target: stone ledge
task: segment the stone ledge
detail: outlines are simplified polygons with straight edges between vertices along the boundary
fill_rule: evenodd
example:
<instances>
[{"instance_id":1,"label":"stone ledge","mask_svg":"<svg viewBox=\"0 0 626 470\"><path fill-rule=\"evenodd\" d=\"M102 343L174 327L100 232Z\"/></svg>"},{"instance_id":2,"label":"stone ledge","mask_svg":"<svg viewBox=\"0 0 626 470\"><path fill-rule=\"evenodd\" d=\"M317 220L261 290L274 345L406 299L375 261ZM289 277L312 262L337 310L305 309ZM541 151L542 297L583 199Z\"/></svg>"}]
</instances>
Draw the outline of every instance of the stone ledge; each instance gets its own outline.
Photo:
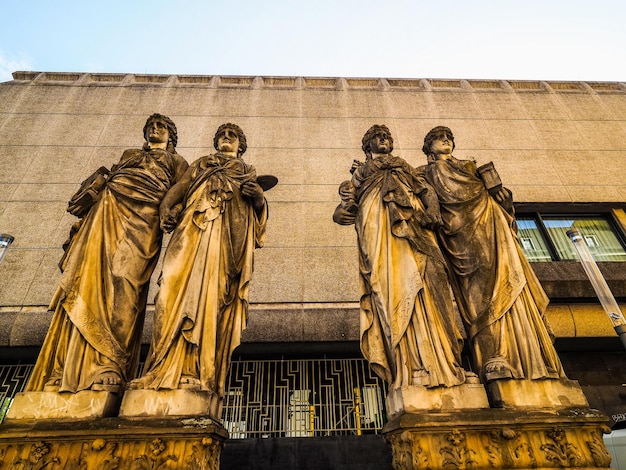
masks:
<instances>
[{"instance_id":1,"label":"stone ledge","mask_svg":"<svg viewBox=\"0 0 626 470\"><path fill-rule=\"evenodd\" d=\"M248 326L242 336L242 344L297 343L359 342L359 308L356 302L332 304L254 304L250 305ZM599 303L553 303L548 308L547 314L558 338L576 338L576 332L585 332L578 337L590 338L618 339ZM44 306L25 306L23 307L0 307L0 331L6 332L0 336L0 347L41 347L53 314ZM142 340L142 344L148 344L152 333L152 318L154 305L149 305Z\"/></svg>"},{"instance_id":2,"label":"stone ledge","mask_svg":"<svg viewBox=\"0 0 626 470\"><path fill-rule=\"evenodd\" d=\"M597 299L597 296L580 262L576 261L556 261L552 262L533 262L531 265L551 301L562 299ZM598 266L606 280L615 298L626 298L626 262L597 262Z\"/></svg>"},{"instance_id":3,"label":"stone ledge","mask_svg":"<svg viewBox=\"0 0 626 470\"><path fill-rule=\"evenodd\" d=\"M349 89L356 90L376 90L380 91L409 88L415 90L429 91L440 90L466 92L498 91L511 93L520 92L569 93L575 92L588 94L599 93L626 93L626 85L621 82L544 81L538 80L482 80L411 78L323 77L271 76L189 75L95 73L50 72L34 71L17 71L12 73L15 81L35 82L39 84L66 84L79 85L138 86L148 84L167 87L178 86L201 86L211 88L275 88L298 89L303 88L341 90Z\"/></svg>"}]
</instances>

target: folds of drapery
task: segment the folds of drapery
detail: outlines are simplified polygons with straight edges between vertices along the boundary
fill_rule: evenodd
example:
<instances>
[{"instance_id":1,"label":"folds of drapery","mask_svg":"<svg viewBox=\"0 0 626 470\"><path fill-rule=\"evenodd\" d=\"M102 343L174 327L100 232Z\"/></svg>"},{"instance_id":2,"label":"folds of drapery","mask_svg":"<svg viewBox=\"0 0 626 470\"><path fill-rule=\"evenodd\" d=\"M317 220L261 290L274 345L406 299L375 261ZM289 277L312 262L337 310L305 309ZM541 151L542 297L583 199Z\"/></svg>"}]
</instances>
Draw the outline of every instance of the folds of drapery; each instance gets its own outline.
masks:
<instances>
[{"instance_id":1,"label":"folds of drapery","mask_svg":"<svg viewBox=\"0 0 626 470\"><path fill-rule=\"evenodd\" d=\"M453 321L453 306L441 255L438 251L434 233L419 226L419 218L424 210L416 194L421 189L412 187L412 177L402 165L384 166L374 161L356 171L353 179L358 195L359 209L356 222L360 259L361 319L361 350L375 372L389 382L391 389L415 384L415 376L427 377L419 383L431 387L457 385L464 382L464 373L460 366L459 343L461 336Z\"/></svg>"},{"instance_id":2,"label":"folds of drapery","mask_svg":"<svg viewBox=\"0 0 626 470\"><path fill-rule=\"evenodd\" d=\"M439 243L450 267L452 287L470 339L474 340L478 368L491 357L505 358L512 367L515 378L534 378L564 376L558 356L552 344L551 331L545 317L548 299L519 245L513 219L488 193L483 183L476 175L474 162L451 159L434 161L421 169L438 195L443 226L439 232Z\"/></svg>"},{"instance_id":3,"label":"folds of drapery","mask_svg":"<svg viewBox=\"0 0 626 470\"><path fill-rule=\"evenodd\" d=\"M53 376L60 379L60 391L74 392L90 388L96 378L103 373L115 372L125 380L132 379L136 370L149 280L159 257L162 235L159 225L158 206L176 174L176 162L170 153L161 150L149 152L131 149L124 153L121 164L112 171L99 199L82 221L80 228L73 236L64 260L62 278L49 309L54 311L52 322L27 389L31 391L42 390L47 381Z\"/></svg>"},{"instance_id":4,"label":"folds of drapery","mask_svg":"<svg viewBox=\"0 0 626 470\"><path fill-rule=\"evenodd\" d=\"M267 205L261 214L256 213L250 201L241 194L240 187L242 183L255 178L255 170L238 159L208 156L193 164L194 181L187 192L185 207L166 251L156 304L153 342L145 368L144 387L158 389L177 389L182 376L192 367L197 368L201 389L223 395L228 362L233 350L238 346L247 318L249 284L252 276L254 248L263 246L267 216Z\"/></svg>"}]
</instances>

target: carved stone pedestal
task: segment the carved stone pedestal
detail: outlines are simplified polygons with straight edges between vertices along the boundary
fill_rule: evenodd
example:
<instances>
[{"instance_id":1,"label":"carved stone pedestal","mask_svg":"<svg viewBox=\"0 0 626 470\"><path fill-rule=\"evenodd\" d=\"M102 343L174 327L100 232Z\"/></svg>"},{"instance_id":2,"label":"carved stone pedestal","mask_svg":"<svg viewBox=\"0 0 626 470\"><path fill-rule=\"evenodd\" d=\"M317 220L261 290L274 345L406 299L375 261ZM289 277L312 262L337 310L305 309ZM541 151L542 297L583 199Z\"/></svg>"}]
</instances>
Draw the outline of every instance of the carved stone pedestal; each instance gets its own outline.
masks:
<instances>
[{"instance_id":1,"label":"carved stone pedestal","mask_svg":"<svg viewBox=\"0 0 626 470\"><path fill-rule=\"evenodd\" d=\"M141 390L127 390L124 395L119 413L120 417L146 417L151 416L155 417L178 416L209 416L219 420L221 413L221 399L211 392L185 389L162 390L139 389Z\"/></svg>"},{"instance_id":2,"label":"carved stone pedestal","mask_svg":"<svg viewBox=\"0 0 626 470\"><path fill-rule=\"evenodd\" d=\"M603 432L608 432L607 418L596 411L588 408L573 408L551 411L491 409L411 414L403 414L388 422L382 432L392 448L394 469L399 470L427 469L431 470L456 469L489 470L498 469L538 469L565 468L596 469L609 467L610 458L602 439Z\"/></svg>"},{"instance_id":3,"label":"carved stone pedestal","mask_svg":"<svg viewBox=\"0 0 626 470\"><path fill-rule=\"evenodd\" d=\"M6 420L0 427L0 469L49 469L112 470L118 469L219 470L221 452L228 433L218 422L207 418L170 419L146 419L101 418L85 420Z\"/></svg>"},{"instance_id":4,"label":"carved stone pedestal","mask_svg":"<svg viewBox=\"0 0 626 470\"><path fill-rule=\"evenodd\" d=\"M416 413L422 410L447 411L466 409L474 409L489 408L489 402L483 384L464 384L459 386L430 388L417 386L403 387L389 392L386 399L386 409L389 420L403 413Z\"/></svg>"},{"instance_id":5,"label":"carved stone pedestal","mask_svg":"<svg viewBox=\"0 0 626 470\"><path fill-rule=\"evenodd\" d=\"M76 419L110 417L116 415L120 405L120 394L103 391L95 391L87 390L74 393L44 392L21 392L16 395L8 414L7 419Z\"/></svg>"}]
</instances>

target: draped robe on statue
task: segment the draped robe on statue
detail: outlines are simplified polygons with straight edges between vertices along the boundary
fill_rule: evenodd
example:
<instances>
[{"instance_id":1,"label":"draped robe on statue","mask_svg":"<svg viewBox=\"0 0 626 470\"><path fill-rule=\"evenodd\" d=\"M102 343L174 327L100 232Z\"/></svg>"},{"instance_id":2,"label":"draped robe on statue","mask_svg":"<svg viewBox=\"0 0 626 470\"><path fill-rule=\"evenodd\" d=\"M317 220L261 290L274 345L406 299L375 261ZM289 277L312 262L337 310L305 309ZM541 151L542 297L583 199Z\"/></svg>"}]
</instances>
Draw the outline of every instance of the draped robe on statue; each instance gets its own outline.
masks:
<instances>
[{"instance_id":1,"label":"draped robe on statue","mask_svg":"<svg viewBox=\"0 0 626 470\"><path fill-rule=\"evenodd\" d=\"M391 390L404 386L419 385L430 387L459 385L465 381L465 372L460 366L460 334L454 322L452 298L445 270L444 260L438 247L434 233L420 226L419 221L424 214L424 207L417 196L426 189L413 177L411 167L401 158L389 155L369 160L355 171L352 181L355 187L359 208L355 222L360 253L361 327L361 349L374 371L388 382Z\"/></svg>"},{"instance_id":2,"label":"draped robe on statue","mask_svg":"<svg viewBox=\"0 0 626 470\"><path fill-rule=\"evenodd\" d=\"M440 246L449 263L452 283L458 305L472 341L478 367L483 367L489 360L506 361L511 368L513 378L522 379L558 378L565 377L560 361L552 343L552 337L545 315L548 299L519 245L513 219L490 195L477 175L475 162L450 159L437 160L419 169L437 193L444 227L439 232Z\"/></svg>"},{"instance_id":3,"label":"draped robe on statue","mask_svg":"<svg viewBox=\"0 0 626 470\"><path fill-rule=\"evenodd\" d=\"M239 344L247 319L249 283L252 277L254 248L263 246L267 216L267 203L258 215L249 199L243 196L240 189L243 182L257 179L255 170L240 159L217 154L203 157L192 164L192 182L187 191L181 219L173 234L165 254L156 305L154 331L150 353L146 363L145 376L141 378L142 388L163 389L178 389L183 376L199 378L199 388L223 396L228 363L232 352Z\"/></svg>"},{"instance_id":4,"label":"draped robe on statue","mask_svg":"<svg viewBox=\"0 0 626 470\"><path fill-rule=\"evenodd\" d=\"M162 241L162 232L159 226L159 205L167 191L183 173L187 166L183 159L164 150L131 150L125 151L119 164L113 168L99 199L84 218L78 232L74 234L65 258L60 284L50 306L54 313L50 328L26 391L41 391L50 379L60 379L59 391L75 392L91 388L98 376L113 371L125 381L131 380L136 372L140 342L150 277L158 260Z\"/></svg>"}]
</instances>

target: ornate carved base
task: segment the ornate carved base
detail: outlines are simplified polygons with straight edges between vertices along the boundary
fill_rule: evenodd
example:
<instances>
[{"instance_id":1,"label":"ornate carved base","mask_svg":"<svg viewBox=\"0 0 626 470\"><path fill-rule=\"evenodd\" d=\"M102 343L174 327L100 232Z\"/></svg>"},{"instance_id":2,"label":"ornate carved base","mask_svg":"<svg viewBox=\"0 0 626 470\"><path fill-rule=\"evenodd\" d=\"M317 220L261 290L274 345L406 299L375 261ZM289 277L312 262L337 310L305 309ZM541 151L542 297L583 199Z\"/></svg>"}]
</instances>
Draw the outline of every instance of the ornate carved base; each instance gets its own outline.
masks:
<instances>
[{"instance_id":1,"label":"ornate carved base","mask_svg":"<svg viewBox=\"0 0 626 470\"><path fill-rule=\"evenodd\" d=\"M141 389L137 390L127 390L124 395L120 409L119 416L124 417L146 417L151 416L155 417L178 416L209 416L219 420L221 413L221 399L211 392L184 389L168 390L160 390Z\"/></svg>"},{"instance_id":2,"label":"ornate carved base","mask_svg":"<svg viewBox=\"0 0 626 470\"><path fill-rule=\"evenodd\" d=\"M7 419L75 419L109 417L116 415L120 404L120 394L103 391L95 391L87 390L75 393L43 392L21 392L16 395L8 414Z\"/></svg>"},{"instance_id":3,"label":"ornate carved base","mask_svg":"<svg viewBox=\"0 0 626 470\"><path fill-rule=\"evenodd\" d=\"M90 470L140 469L197 470L219 470L221 452L228 433L219 423L207 418L181 419L145 419L125 420L118 417L75 421L64 420L4 422L0 427L0 469L13 469L17 468L40 469L56 468Z\"/></svg>"},{"instance_id":4,"label":"ornate carved base","mask_svg":"<svg viewBox=\"0 0 626 470\"><path fill-rule=\"evenodd\" d=\"M602 439L602 434L609 431L606 423L608 419L595 410L581 408L546 412L537 411L493 409L444 413L404 414L390 421L382 431L392 448L394 470L410 470L427 469L431 470L456 469L489 470L498 469L532 469L567 468L596 469L609 467L610 458Z\"/></svg>"},{"instance_id":5,"label":"ornate carved base","mask_svg":"<svg viewBox=\"0 0 626 470\"><path fill-rule=\"evenodd\" d=\"M402 413L413 413L422 410L449 411L453 410L489 408L489 403L483 384L464 384L459 386L430 388L417 386L403 387L389 392L386 401L387 414L390 419Z\"/></svg>"},{"instance_id":6,"label":"ornate carved base","mask_svg":"<svg viewBox=\"0 0 626 470\"><path fill-rule=\"evenodd\" d=\"M546 379L544 380L501 380L492 382L488 384L489 393L492 399L493 406L499 408L530 408L534 409L568 407L589 407L588 402L578 382L573 380Z\"/></svg>"}]
</instances>

